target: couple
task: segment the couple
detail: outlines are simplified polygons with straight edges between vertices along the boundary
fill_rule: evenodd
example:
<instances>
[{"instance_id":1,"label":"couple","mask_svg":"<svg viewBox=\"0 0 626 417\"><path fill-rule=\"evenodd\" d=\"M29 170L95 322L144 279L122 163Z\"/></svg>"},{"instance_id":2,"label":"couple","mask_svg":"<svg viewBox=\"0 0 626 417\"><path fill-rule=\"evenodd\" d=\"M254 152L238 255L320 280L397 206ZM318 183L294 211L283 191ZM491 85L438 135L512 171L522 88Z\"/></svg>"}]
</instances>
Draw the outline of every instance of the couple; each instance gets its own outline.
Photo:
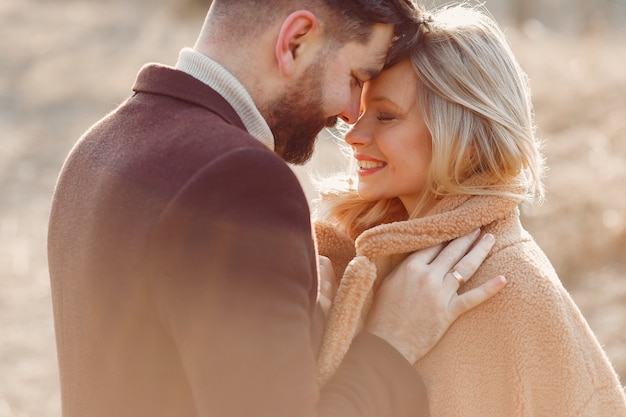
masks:
<instances>
[{"instance_id":1,"label":"couple","mask_svg":"<svg viewBox=\"0 0 626 417\"><path fill-rule=\"evenodd\" d=\"M589 415L624 414L624 394L605 356L539 250L518 224L517 203L540 187L541 161L534 141L525 86L498 30L480 17L478 25L416 11L409 0L285 0L273 2L214 0L195 47L182 51L176 68L148 64L139 74L131 97L87 132L68 156L55 190L49 228L49 257L64 416L235 416L262 415L420 416L431 415L455 415L461 400L463 415ZM310 158L316 133L339 118L354 126L346 137L359 160L358 189L325 189L316 229L321 258L319 266L307 202L295 177L283 160L299 164ZM495 242L496 248L472 281L465 282L478 268ZM557 387L544 383L561 377ZM479 240L477 227L487 232Z\"/></svg>"}]
</instances>

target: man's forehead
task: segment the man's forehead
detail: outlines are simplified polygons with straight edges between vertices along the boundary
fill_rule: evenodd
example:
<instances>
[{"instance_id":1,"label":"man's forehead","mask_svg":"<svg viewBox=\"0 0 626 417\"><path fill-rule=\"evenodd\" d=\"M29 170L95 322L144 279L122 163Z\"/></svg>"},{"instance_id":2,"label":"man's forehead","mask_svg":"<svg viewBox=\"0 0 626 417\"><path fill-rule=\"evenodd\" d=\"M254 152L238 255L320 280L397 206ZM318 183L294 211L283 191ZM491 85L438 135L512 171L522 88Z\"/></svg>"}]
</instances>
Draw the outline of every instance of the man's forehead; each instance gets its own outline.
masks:
<instances>
[{"instance_id":1,"label":"man's forehead","mask_svg":"<svg viewBox=\"0 0 626 417\"><path fill-rule=\"evenodd\" d=\"M355 70L362 76L362 79L366 79L368 80L377 77L383 68L386 61L386 50L372 53L370 56L367 56L359 62Z\"/></svg>"},{"instance_id":2,"label":"man's forehead","mask_svg":"<svg viewBox=\"0 0 626 417\"><path fill-rule=\"evenodd\" d=\"M366 43L356 40L348 42L339 48L338 53L342 60L351 67L351 71L359 76L363 80L374 78L378 75L386 63L388 51L391 45L392 31L388 31L379 27L375 27L372 31L371 35Z\"/></svg>"},{"instance_id":3,"label":"man's forehead","mask_svg":"<svg viewBox=\"0 0 626 417\"><path fill-rule=\"evenodd\" d=\"M360 50L355 51L358 55L358 66L360 71L372 78L376 77L380 72L386 62L388 53L392 43L393 31L391 26L381 25L376 25L372 32L366 44L360 43Z\"/></svg>"}]
</instances>

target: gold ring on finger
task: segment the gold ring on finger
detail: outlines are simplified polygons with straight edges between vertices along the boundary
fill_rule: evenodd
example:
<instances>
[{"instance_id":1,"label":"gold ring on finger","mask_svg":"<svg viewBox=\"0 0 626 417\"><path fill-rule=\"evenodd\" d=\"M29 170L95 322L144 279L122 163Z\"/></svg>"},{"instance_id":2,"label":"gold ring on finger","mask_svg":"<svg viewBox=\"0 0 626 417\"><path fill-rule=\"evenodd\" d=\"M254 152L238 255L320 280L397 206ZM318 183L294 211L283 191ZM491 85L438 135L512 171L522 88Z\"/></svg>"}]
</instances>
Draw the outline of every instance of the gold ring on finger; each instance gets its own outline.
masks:
<instances>
[{"instance_id":1,"label":"gold ring on finger","mask_svg":"<svg viewBox=\"0 0 626 417\"><path fill-rule=\"evenodd\" d=\"M465 282L463 277L456 269L451 271L450 272L450 273L457 281L460 287Z\"/></svg>"}]
</instances>

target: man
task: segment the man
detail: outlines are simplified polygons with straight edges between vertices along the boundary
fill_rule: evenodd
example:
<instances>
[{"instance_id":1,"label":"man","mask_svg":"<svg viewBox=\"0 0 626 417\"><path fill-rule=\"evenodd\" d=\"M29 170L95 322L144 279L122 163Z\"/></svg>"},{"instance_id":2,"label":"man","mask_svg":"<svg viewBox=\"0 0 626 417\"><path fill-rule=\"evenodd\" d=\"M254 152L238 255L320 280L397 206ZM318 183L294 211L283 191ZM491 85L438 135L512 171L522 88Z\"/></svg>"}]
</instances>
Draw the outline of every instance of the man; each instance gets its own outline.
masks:
<instances>
[{"instance_id":1,"label":"man","mask_svg":"<svg viewBox=\"0 0 626 417\"><path fill-rule=\"evenodd\" d=\"M176 68L148 64L139 73L132 97L88 131L68 156L55 191L49 226L49 258L64 417L79 416L302 416L325 415L358 416L409 416L425 410L426 400L415 395L422 381L411 366L459 314L494 294L501 286L484 287L463 299L455 295L458 274L446 274L452 267L469 277L490 247L481 243L461 261L475 235L452 243L436 257L441 247L415 255L387 279L366 332L357 339L338 375L321 391L316 386L314 364L323 324L318 299L317 261L306 198L286 162L302 163L310 157L317 132L341 118L350 123L357 119L361 84L381 71L389 47L398 30L415 18L408 0L284 0L280 1L214 0L195 47L183 50ZM432 306L433 318L411 314L414 303ZM402 328L386 326L387 317L403 313L408 318ZM416 291L433 284L438 291Z\"/></svg>"}]
</instances>

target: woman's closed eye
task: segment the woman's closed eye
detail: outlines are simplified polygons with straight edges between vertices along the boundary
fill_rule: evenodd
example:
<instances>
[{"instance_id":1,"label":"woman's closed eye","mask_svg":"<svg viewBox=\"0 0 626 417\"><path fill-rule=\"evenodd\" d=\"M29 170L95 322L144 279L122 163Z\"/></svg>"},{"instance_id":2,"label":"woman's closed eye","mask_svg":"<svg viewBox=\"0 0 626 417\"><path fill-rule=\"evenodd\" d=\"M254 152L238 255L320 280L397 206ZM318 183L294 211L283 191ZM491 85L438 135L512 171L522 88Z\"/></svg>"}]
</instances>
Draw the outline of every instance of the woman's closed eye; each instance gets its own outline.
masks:
<instances>
[{"instance_id":1,"label":"woman's closed eye","mask_svg":"<svg viewBox=\"0 0 626 417\"><path fill-rule=\"evenodd\" d=\"M397 114L387 113L378 113L377 118L377 120L382 121L390 121L396 119Z\"/></svg>"}]
</instances>

